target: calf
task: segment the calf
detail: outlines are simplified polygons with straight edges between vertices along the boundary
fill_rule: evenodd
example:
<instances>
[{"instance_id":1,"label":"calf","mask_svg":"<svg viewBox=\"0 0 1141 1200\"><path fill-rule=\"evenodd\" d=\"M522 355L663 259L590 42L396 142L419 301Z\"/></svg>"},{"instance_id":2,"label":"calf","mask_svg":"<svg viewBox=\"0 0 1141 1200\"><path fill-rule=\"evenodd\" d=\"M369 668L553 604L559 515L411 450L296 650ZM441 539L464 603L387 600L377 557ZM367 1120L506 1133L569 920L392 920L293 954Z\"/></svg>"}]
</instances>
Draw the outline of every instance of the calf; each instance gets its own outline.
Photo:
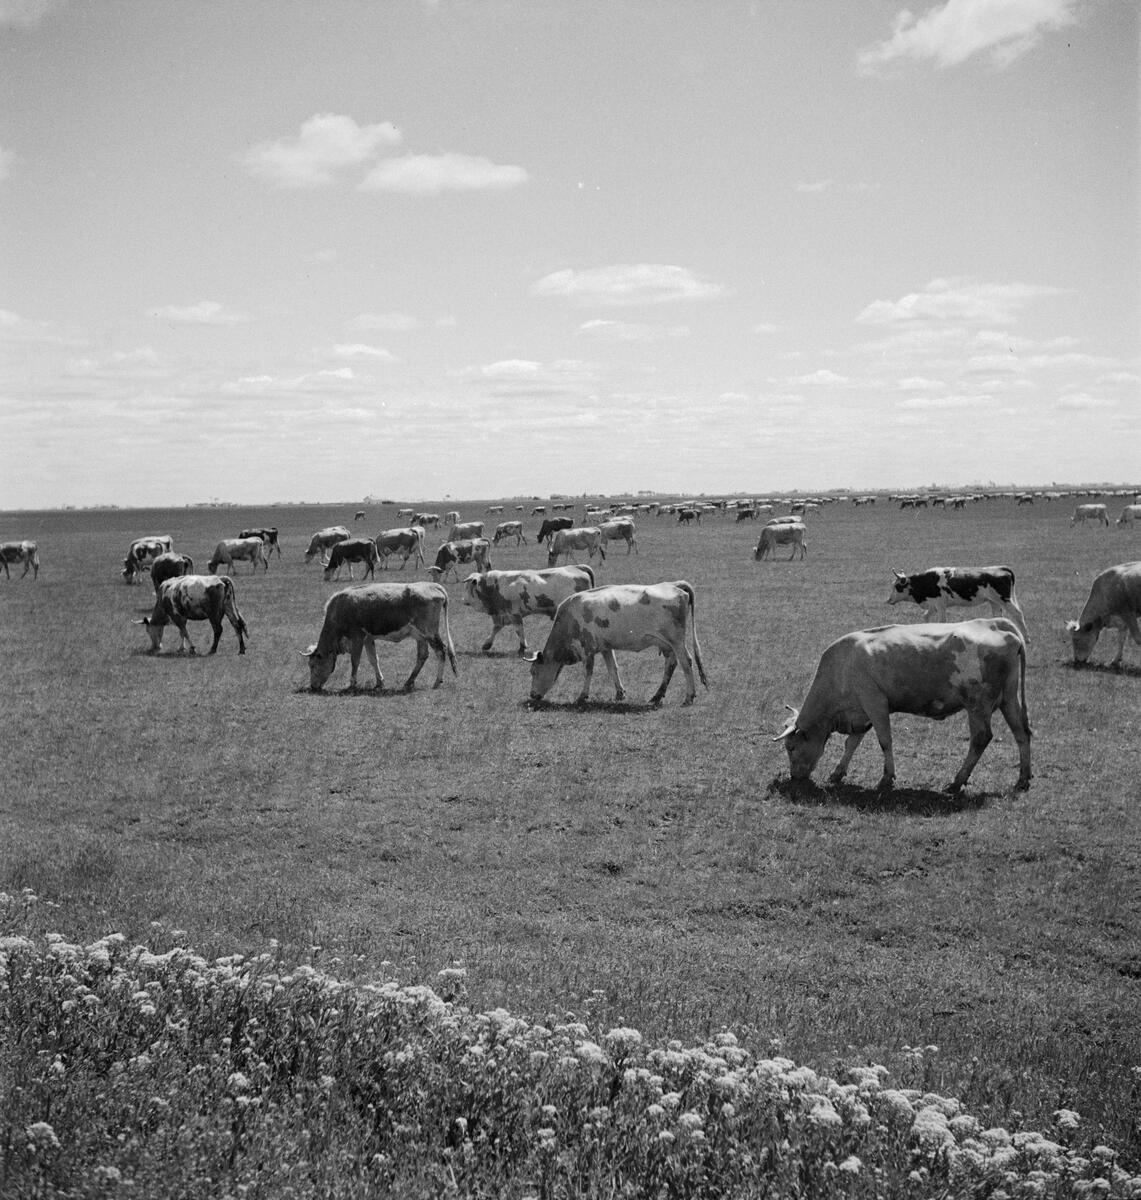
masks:
<instances>
[{"instance_id":1,"label":"calf","mask_svg":"<svg viewBox=\"0 0 1141 1200\"><path fill-rule=\"evenodd\" d=\"M123 564L122 575L127 583L133 583L137 575L157 557L172 550L172 538L168 535L155 535L137 539L131 542Z\"/></svg>"},{"instance_id":2,"label":"calf","mask_svg":"<svg viewBox=\"0 0 1141 1200\"><path fill-rule=\"evenodd\" d=\"M1025 699L1026 647L1018 628L1004 618L979 618L958 623L890 626L850 633L831 644L824 652L801 710L794 709L788 726L773 740L785 742L793 781L808 779L833 731L847 734L842 758L830 777L831 784L840 784L865 733L874 728L885 758L879 791L890 792L895 778L890 713L901 712L942 720L965 709L970 733L968 755L947 789L953 793L962 789L992 736L991 717L1000 708L1019 748L1018 790L1030 786L1030 728Z\"/></svg>"},{"instance_id":3,"label":"calf","mask_svg":"<svg viewBox=\"0 0 1141 1200\"><path fill-rule=\"evenodd\" d=\"M480 649L489 654L499 630L512 626L517 634L521 656L527 650L523 620L526 616L542 614L553 620L557 606L569 596L595 586L594 572L588 565L537 570L491 571L470 574L464 581L464 605L481 609L492 617L492 632Z\"/></svg>"},{"instance_id":4,"label":"calf","mask_svg":"<svg viewBox=\"0 0 1141 1200\"><path fill-rule=\"evenodd\" d=\"M151 617L135 622L147 628L152 644L148 653L158 653L166 625L172 622L180 632L179 655L186 647L193 656L196 652L187 630L187 621L208 619L213 631L213 641L209 654L216 652L223 631L222 618L226 617L237 634L240 654L244 654L248 629L237 608L234 584L230 578L213 575L186 575L166 580L160 587Z\"/></svg>"},{"instance_id":5,"label":"calf","mask_svg":"<svg viewBox=\"0 0 1141 1200\"><path fill-rule=\"evenodd\" d=\"M666 658L665 673L650 703L659 705L680 660L688 687L683 705L691 705L697 696L692 666L695 662L702 682L708 688L696 631L694 590L688 582L681 581L647 585L613 585L591 589L568 597L557 608L553 625L542 652L525 656L531 663L531 701L540 701L555 683L563 667L574 662L584 662L584 679L576 704L587 702L596 654L602 654L619 702L626 698L613 651L657 648ZM693 659L686 645L687 623L692 623Z\"/></svg>"},{"instance_id":6,"label":"calf","mask_svg":"<svg viewBox=\"0 0 1141 1200\"><path fill-rule=\"evenodd\" d=\"M1130 562L1111 567L1096 576L1079 619L1068 621L1066 627L1071 636L1075 665L1087 662L1103 628L1114 628L1118 635L1116 652L1110 664L1114 669L1121 669L1126 632L1141 646L1141 628L1138 621L1141 616L1141 562Z\"/></svg>"},{"instance_id":7,"label":"calf","mask_svg":"<svg viewBox=\"0 0 1141 1200\"><path fill-rule=\"evenodd\" d=\"M22 563L24 568L20 578L24 578L30 569L33 573L33 579L38 578L38 572L40 565L37 542L24 540L0 544L0 563L3 567L6 577L10 579L10 565Z\"/></svg>"},{"instance_id":8,"label":"calf","mask_svg":"<svg viewBox=\"0 0 1141 1200\"><path fill-rule=\"evenodd\" d=\"M343 526L325 527L313 535L304 557L305 561L309 562L314 556L319 554L323 567L327 562L329 548L337 543L348 539L350 534L347 528Z\"/></svg>"},{"instance_id":9,"label":"calf","mask_svg":"<svg viewBox=\"0 0 1141 1200\"><path fill-rule=\"evenodd\" d=\"M1029 646L1030 639L1023 612L1015 594L1015 578L1012 570L1005 566L990 566L981 568L933 568L909 576L895 570L895 582L887 601L889 606L910 600L924 608L927 621L946 621L947 607L969 606L988 603L994 616L1005 616L1013 622Z\"/></svg>"},{"instance_id":10,"label":"calf","mask_svg":"<svg viewBox=\"0 0 1141 1200\"><path fill-rule=\"evenodd\" d=\"M317 643L300 652L309 659L311 691L320 691L333 673L338 655L347 648L351 665L350 687L355 688L362 649L367 653L376 677L376 688L382 688L384 683L377 656L375 643L377 639L396 642L412 637L416 639L417 662L402 688L410 691L431 650L438 656L438 672L433 687L442 685L445 661L449 661L455 675L457 668L447 614L448 600L446 589L435 583L416 582L405 585L369 583L336 592L326 604L323 624Z\"/></svg>"},{"instance_id":11,"label":"calf","mask_svg":"<svg viewBox=\"0 0 1141 1200\"><path fill-rule=\"evenodd\" d=\"M267 572L268 566L265 554L265 544L259 536L246 538L225 539L219 543L207 565L209 571L213 574L221 564L226 563L232 576L235 562L246 560L251 562L252 571L256 574L256 567L260 563Z\"/></svg>"},{"instance_id":12,"label":"calf","mask_svg":"<svg viewBox=\"0 0 1141 1200\"><path fill-rule=\"evenodd\" d=\"M193 574L194 570L194 561L189 556L175 552L168 552L157 557L151 564L151 576L156 596L159 592L162 584L168 579Z\"/></svg>"},{"instance_id":13,"label":"calf","mask_svg":"<svg viewBox=\"0 0 1141 1200\"><path fill-rule=\"evenodd\" d=\"M427 568L428 573L437 581L441 581L449 572L458 580L457 564L474 563L478 570L483 571L490 569L490 542L482 537L457 541L449 541L439 547L434 565Z\"/></svg>"},{"instance_id":14,"label":"calf","mask_svg":"<svg viewBox=\"0 0 1141 1200\"><path fill-rule=\"evenodd\" d=\"M370 538L351 538L333 545L330 551L328 563L324 570L323 577L326 582L330 581L335 577L341 566L347 563L349 567L349 579L353 579L352 563L364 563L365 570L362 579L368 576L374 576L374 569L379 561L378 549L374 540Z\"/></svg>"},{"instance_id":15,"label":"calf","mask_svg":"<svg viewBox=\"0 0 1141 1200\"><path fill-rule=\"evenodd\" d=\"M553 535L549 544L548 559L548 566L552 567L557 565L560 556L566 556L573 559L575 550L587 550L589 560L597 552L604 561L606 557L601 530L598 526L563 529L558 531Z\"/></svg>"},{"instance_id":16,"label":"calf","mask_svg":"<svg viewBox=\"0 0 1141 1200\"><path fill-rule=\"evenodd\" d=\"M767 557L775 557L775 547L779 545L791 545L791 550L788 561L798 556L802 559L806 558L807 548L805 540L806 527L804 523L794 518L777 518L763 527L754 552L754 559L759 562Z\"/></svg>"},{"instance_id":17,"label":"calf","mask_svg":"<svg viewBox=\"0 0 1141 1200\"><path fill-rule=\"evenodd\" d=\"M520 543L526 544L522 521L518 520L513 520L498 524L492 539L493 544L498 545L501 539L515 537L517 547Z\"/></svg>"}]
</instances>

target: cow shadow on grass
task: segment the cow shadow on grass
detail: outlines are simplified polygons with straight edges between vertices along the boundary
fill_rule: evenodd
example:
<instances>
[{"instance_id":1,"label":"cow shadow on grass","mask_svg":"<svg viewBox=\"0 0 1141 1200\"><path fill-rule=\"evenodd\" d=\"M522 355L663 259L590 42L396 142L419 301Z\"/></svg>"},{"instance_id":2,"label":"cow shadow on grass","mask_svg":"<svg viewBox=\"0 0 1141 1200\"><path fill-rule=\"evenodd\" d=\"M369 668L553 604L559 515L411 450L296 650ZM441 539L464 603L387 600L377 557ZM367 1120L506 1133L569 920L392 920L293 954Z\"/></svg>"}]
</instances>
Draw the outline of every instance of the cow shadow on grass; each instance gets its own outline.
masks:
<instances>
[{"instance_id":1,"label":"cow shadow on grass","mask_svg":"<svg viewBox=\"0 0 1141 1200\"><path fill-rule=\"evenodd\" d=\"M888 793L882 793L874 787L862 787L848 783L822 786L810 780L795 782L787 777L772 779L767 792L777 794L791 803L804 807L841 807L869 813L894 813L927 817L950 816L983 809L996 793L968 790L955 794L932 789L897 787Z\"/></svg>"},{"instance_id":2,"label":"cow shadow on grass","mask_svg":"<svg viewBox=\"0 0 1141 1200\"><path fill-rule=\"evenodd\" d=\"M1107 662L1103 663L1098 662L1076 663L1070 660L1061 664L1076 672L1099 674L1111 676L1122 676L1132 678L1141 678L1141 667L1126 663L1122 663L1119 667L1114 667Z\"/></svg>"},{"instance_id":3,"label":"cow shadow on grass","mask_svg":"<svg viewBox=\"0 0 1141 1200\"><path fill-rule=\"evenodd\" d=\"M597 713L608 713L624 715L643 715L662 711L664 705L654 705L644 702L588 700L582 703L575 701L559 703L542 700L535 701L528 698L519 703L521 708L539 711L577 715L585 715Z\"/></svg>"},{"instance_id":4,"label":"cow shadow on grass","mask_svg":"<svg viewBox=\"0 0 1141 1200\"><path fill-rule=\"evenodd\" d=\"M306 696L318 701L345 700L389 700L403 698L410 698L418 694L429 693L437 689L429 688L419 688L405 689L402 685L380 687L359 687L327 688L317 691L312 690L308 685L299 685L293 689L293 695Z\"/></svg>"}]
</instances>

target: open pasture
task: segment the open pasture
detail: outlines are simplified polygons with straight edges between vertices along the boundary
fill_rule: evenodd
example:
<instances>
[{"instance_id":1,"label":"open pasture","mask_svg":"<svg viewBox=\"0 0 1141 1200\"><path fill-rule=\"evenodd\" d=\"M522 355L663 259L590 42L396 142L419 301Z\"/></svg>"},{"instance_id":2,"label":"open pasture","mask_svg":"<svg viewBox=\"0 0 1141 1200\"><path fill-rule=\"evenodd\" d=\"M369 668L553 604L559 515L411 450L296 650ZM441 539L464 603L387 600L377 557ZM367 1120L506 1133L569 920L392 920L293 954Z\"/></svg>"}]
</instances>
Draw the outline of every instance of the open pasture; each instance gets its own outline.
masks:
<instances>
[{"instance_id":1,"label":"open pasture","mask_svg":"<svg viewBox=\"0 0 1141 1200\"><path fill-rule=\"evenodd\" d=\"M599 583L686 579L697 589L696 625L711 686L684 710L680 672L659 710L645 704L661 676L657 655L618 655L630 702L617 706L600 663L590 705L574 708L581 668L568 668L542 708L525 704L530 674L505 633L492 657L478 653L491 619L462 606L460 585L448 584L459 677L397 693L414 656L411 642L378 647L388 689L347 694L347 657L320 696L310 693L302 650L317 639L325 599L348 580L327 584L302 554L317 528L344 522L356 537L403 523L389 506L353 523L354 506L29 513L0 515L0 536L39 542L40 579L0 581L4 665L0 890L34 889L66 936L90 939L115 929L144 942L153 920L186 931L188 943L208 955L259 949L270 939L352 975L423 980L462 960L472 1005L639 1027L648 1037L692 1039L728 1026L757 1048L778 1038L785 1054L815 1066L884 1061L909 1082L953 1095L999 1125L1045 1128L1059 1106L1082 1113L1083 1134L1139 1161L1141 1095L1141 816L1138 804L1141 652L1127 644L1124 671L1073 670L1063 621L1078 614L1097 571L1141 556L1135 530L1069 527L1072 505L981 502L963 511L900 510L884 503L868 509L835 504L808 518L807 561L752 561L760 525L712 515L688 527L667 516L639 518L637 555L616 544L598 571ZM1010 564L1032 636L1026 684L1034 737L1032 789L1016 794L1017 751L1003 721L961 798L941 793L965 752L965 717L938 723L894 717L899 790L887 799L873 792L883 762L873 735L864 740L845 787L790 789L785 751L772 741L790 704L801 704L824 646L849 630L922 618L919 608L886 607L894 569ZM155 658L139 620L154 604L149 578L129 588L118 575L130 539L164 532L203 569L218 540L261 524L278 526L283 553L263 572L236 567L237 602L251 632L244 658L227 624L216 657L177 657L172 630ZM495 568L547 565L526 518L528 545L493 548ZM423 506L482 518L487 501ZM528 644L541 648L550 624L530 618ZM842 749L834 737L815 775L824 779ZM381 581L427 578L411 568L376 572ZM939 1046L917 1058L905 1047Z\"/></svg>"}]
</instances>

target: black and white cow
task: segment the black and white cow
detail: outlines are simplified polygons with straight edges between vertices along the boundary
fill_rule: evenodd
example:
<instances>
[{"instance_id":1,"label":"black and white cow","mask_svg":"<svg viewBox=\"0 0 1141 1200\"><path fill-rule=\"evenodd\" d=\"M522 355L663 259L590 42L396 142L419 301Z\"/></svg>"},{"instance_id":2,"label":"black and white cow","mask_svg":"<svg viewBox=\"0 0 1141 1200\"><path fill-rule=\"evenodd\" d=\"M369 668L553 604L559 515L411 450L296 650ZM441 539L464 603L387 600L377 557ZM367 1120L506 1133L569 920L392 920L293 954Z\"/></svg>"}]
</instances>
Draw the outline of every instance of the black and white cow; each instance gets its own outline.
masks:
<instances>
[{"instance_id":1,"label":"black and white cow","mask_svg":"<svg viewBox=\"0 0 1141 1200\"><path fill-rule=\"evenodd\" d=\"M438 549L435 563L427 568L427 572L437 581L442 581L450 571L454 578L459 578L456 568L458 564L473 563L480 572L490 569L490 542L484 538L470 538L462 540L445 542Z\"/></svg>"},{"instance_id":2,"label":"black and white cow","mask_svg":"<svg viewBox=\"0 0 1141 1200\"><path fill-rule=\"evenodd\" d=\"M892 605L911 600L925 609L927 621L946 621L947 607L969 606L987 603L995 616L1005 616L1014 623L1029 646L1030 639L1023 612L1016 597L1014 572L1007 566L990 566L978 568L933 568L911 575L895 572L895 582L887 603Z\"/></svg>"},{"instance_id":3,"label":"black and white cow","mask_svg":"<svg viewBox=\"0 0 1141 1200\"><path fill-rule=\"evenodd\" d=\"M0 543L0 565L4 570L6 577L10 579L10 566L22 563L24 568L20 578L24 578L30 569L33 573L33 579L38 578L38 572L40 564L37 543L29 540Z\"/></svg>"},{"instance_id":4,"label":"black and white cow","mask_svg":"<svg viewBox=\"0 0 1141 1200\"><path fill-rule=\"evenodd\" d=\"M186 575L166 580L160 587L151 617L135 622L146 627L152 643L149 653L158 653L166 625L174 623L180 634L179 655L187 647L191 655L197 653L186 629L188 621L206 620L210 622L214 635L210 655L216 652L223 629L222 618L226 617L237 634L240 654L244 654L248 628L237 607L234 585L230 578L213 575Z\"/></svg>"},{"instance_id":5,"label":"black and white cow","mask_svg":"<svg viewBox=\"0 0 1141 1200\"><path fill-rule=\"evenodd\" d=\"M328 563L324 570L323 577L326 582L333 580L342 565L347 563L349 567L349 579L353 579L353 563L360 563L364 565L363 579L374 574L374 570L379 561L378 549L374 540L370 538L350 538L333 545L330 550Z\"/></svg>"},{"instance_id":6,"label":"black and white cow","mask_svg":"<svg viewBox=\"0 0 1141 1200\"><path fill-rule=\"evenodd\" d=\"M172 550L172 538L168 535L155 535L136 539L130 543L121 574L127 583L135 583L135 578L159 556Z\"/></svg>"},{"instance_id":7,"label":"black and white cow","mask_svg":"<svg viewBox=\"0 0 1141 1200\"><path fill-rule=\"evenodd\" d=\"M553 620L558 605L569 596L596 586L594 572L589 566L572 566L535 570L489 571L468 575L463 584L465 605L480 609L493 618L492 632L480 648L485 653L489 653L499 631L510 626L514 628L519 642L519 654L527 651L523 618L532 615L544 615Z\"/></svg>"}]
</instances>

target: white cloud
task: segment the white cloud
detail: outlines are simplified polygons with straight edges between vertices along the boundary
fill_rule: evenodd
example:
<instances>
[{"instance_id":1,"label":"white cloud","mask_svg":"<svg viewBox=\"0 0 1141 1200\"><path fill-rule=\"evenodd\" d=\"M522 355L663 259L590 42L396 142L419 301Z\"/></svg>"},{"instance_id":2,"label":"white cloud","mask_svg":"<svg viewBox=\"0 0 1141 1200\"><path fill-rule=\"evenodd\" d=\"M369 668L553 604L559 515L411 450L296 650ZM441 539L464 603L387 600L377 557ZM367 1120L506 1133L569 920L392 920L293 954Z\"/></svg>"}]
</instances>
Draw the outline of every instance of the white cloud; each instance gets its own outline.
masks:
<instances>
[{"instance_id":1,"label":"white cloud","mask_svg":"<svg viewBox=\"0 0 1141 1200\"><path fill-rule=\"evenodd\" d=\"M847 385L850 381L842 376L826 369L821 369L809 374L789 379L784 382L793 386L826 386Z\"/></svg>"},{"instance_id":2,"label":"white cloud","mask_svg":"<svg viewBox=\"0 0 1141 1200\"><path fill-rule=\"evenodd\" d=\"M578 330L579 335L598 340L623 343L640 342L651 342L688 337L691 331L688 326L681 325L671 326L657 326L646 324L597 319L582 324Z\"/></svg>"},{"instance_id":3,"label":"white cloud","mask_svg":"<svg viewBox=\"0 0 1141 1200\"><path fill-rule=\"evenodd\" d=\"M826 191L834 185L834 180L830 178L824 180L809 182L798 182L796 185L796 191L802 193L818 194Z\"/></svg>"},{"instance_id":4,"label":"white cloud","mask_svg":"<svg viewBox=\"0 0 1141 1200\"><path fill-rule=\"evenodd\" d=\"M581 270L565 269L546 275L532 284L532 295L568 298L582 304L595 304L609 306L626 306L709 299L725 295L725 289L719 285L700 279L685 267L660 264L611 265L610 266Z\"/></svg>"},{"instance_id":5,"label":"white cloud","mask_svg":"<svg viewBox=\"0 0 1141 1200\"><path fill-rule=\"evenodd\" d=\"M188 324L222 326L231 326L247 322L249 318L243 314L227 308L219 302L204 300L192 305L184 306L168 305L153 310L151 315L158 319L178 324Z\"/></svg>"},{"instance_id":6,"label":"white cloud","mask_svg":"<svg viewBox=\"0 0 1141 1200\"><path fill-rule=\"evenodd\" d=\"M899 402L899 407L907 409L950 409L976 407L989 403L990 397L983 395L949 394L950 395L910 397Z\"/></svg>"},{"instance_id":7,"label":"white cloud","mask_svg":"<svg viewBox=\"0 0 1141 1200\"><path fill-rule=\"evenodd\" d=\"M775 323L767 322L763 322L754 326L754 333L765 335L771 335L779 332L781 327Z\"/></svg>"},{"instance_id":8,"label":"white cloud","mask_svg":"<svg viewBox=\"0 0 1141 1200\"><path fill-rule=\"evenodd\" d=\"M998 68L1007 66L1035 46L1045 32L1060 29L1076 23L1077 0L948 0L919 17L903 8L894 19L891 37L863 52L859 56L859 69L866 74L872 74L882 65L901 58L932 61L941 67L956 66L976 54L989 51L992 60Z\"/></svg>"},{"instance_id":9,"label":"white cloud","mask_svg":"<svg viewBox=\"0 0 1141 1200\"><path fill-rule=\"evenodd\" d=\"M450 153L437 155L409 155L399 158L383 160L371 169L359 186L361 191L380 191L419 195L435 195L447 191L502 190L519 186L527 182L530 176L522 166L496 164L484 157Z\"/></svg>"},{"instance_id":10,"label":"white cloud","mask_svg":"<svg viewBox=\"0 0 1141 1200\"><path fill-rule=\"evenodd\" d=\"M371 359L387 361L395 361L395 356L387 350L382 348L360 343L338 344L332 346L329 352L333 357L351 359Z\"/></svg>"},{"instance_id":11,"label":"white cloud","mask_svg":"<svg viewBox=\"0 0 1141 1200\"><path fill-rule=\"evenodd\" d=\"M403 136L391 122L360 126L349 116L326 113L315 115L303 123L297 136L259 143L244 153L240 159L252 173L282 187L303 188L326 186L333 183L337 171L359 165L374 158L382 149L400 144Z\"/></svg>"},{"instance_id":12,"label":"white cloud","mask_svg":"<svg viewBox=\"0 0 1141 1200\"><path fill-rule=\"evenodd\" d=\"M1005 325L1014 322L1023 308L1032 300L1045 296L1061 294L1062 289L1017 283L1007 284L982 283L962 278L932 280L923 291L909 294L896 301L876 300L855 317L859 323L878 325L905 325L918 322L950 322L987 325Z\"/></svg>"},{"instance_id":13,"label":"white cloud","mask_svg":"<svg viewBox=\"0 0 1141 1200\"><path fill-rule=\"evenodd\" d=\"M1116 408L1118 403L1116 399L1109 397L1092 395L1088 393L1081 392L1061 397L1056 403L1055 408L1069 410L1094 410Z\"/></svg>"},{"instance_id":14,"label":"white cloud","mask_svg":"<svg viewBox=\"0 0 1141 1200\"><path fill-rule=\"evenodd\" d=\"M362 313L353 319L349 327L354 330L363 331L405 332L418 329L421 323L417 318L402 313Z\"/></svg>"},{"instance_id":15,"label":"white cloud","mask_svg":"<svg viewBox=\"0 0 1141 1200\"><path fill-rule=\"evenodd\" d=\"M222 394L261 397L281 395L322 393L331 390L336 392L359 391L361 387L351 367L346 366L333 369L325 369L297 376L281 376L265 374L244 377L223 383L219 390Z\"/></svg>"},{"instance_id":16,"label":"white cloud","mask_svg":"<svg viewBox=\"0 0 1141 1200\"><path fill-rule=\"evenodd\" d=\"M63 6L68 0L0 0L0 26L32 27L51 12Z\"/></svg>"}]
</instances>

